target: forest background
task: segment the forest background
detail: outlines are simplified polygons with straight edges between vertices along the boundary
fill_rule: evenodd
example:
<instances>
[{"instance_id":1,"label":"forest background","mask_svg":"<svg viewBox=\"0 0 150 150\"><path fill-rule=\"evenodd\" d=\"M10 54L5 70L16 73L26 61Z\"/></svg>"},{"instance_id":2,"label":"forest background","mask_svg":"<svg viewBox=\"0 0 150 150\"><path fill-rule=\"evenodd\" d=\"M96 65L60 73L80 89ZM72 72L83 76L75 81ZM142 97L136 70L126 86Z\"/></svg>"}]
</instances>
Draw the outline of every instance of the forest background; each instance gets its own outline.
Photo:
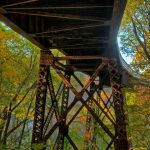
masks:
<instances>
[{"instance_id":1,"label":"forest background","mask_svg":"<svg viewBox=\"0 0 150 150\"><path fill-rule=\"evenodd\" d=\"M7 147L7 149L25 149L30 146L31 136L31 129L33 118L34 107L36 90L36 81L38 73L39 58L39 54L40 50L35 46L21 36L16 33L4 24L0 22L0 149L3 149ZM121 26L120 31L118 36L120 40L120 48L121 52L132 60L130 64L131 69L139 75L141 80L137 80L131 77L130 79L134 84L130 85L130 87L125 87L123 91L124 91L126 99L126 113L128 117L128 131L129 139L131 143L134 150L150 150L150 81L150 2L147 0L128 0L127 8L126 8ZM53 74L54 82L55 86L58 86L58 79ZM75 136L75 132L80 132L77 128L72 134L72 136ZM53 55L60 55L56 49ZM142 82L143 80L147 82L147 85ZM78 121L82 122L82 117ZM79 145L80 143L80 137L79 139Z\"/></svg>"}]
</instances>

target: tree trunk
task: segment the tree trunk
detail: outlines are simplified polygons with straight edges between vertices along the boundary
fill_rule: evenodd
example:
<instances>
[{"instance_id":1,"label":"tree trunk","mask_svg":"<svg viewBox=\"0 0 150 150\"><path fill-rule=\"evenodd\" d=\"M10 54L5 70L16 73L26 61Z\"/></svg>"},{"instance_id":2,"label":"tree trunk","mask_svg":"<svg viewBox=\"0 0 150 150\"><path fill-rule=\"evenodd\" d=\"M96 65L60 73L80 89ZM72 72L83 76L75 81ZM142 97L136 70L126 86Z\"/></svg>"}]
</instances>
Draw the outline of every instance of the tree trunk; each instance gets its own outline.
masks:
<instances>
[{"instance_id":1,"label":"tree trunk","mask_svg":"<svg viewBox=\"0 0 150 150\"><path fill-rule=\"evenodd\" d=\"M21 133L19 143L18 148L19 150L22 143L23 135L24 135L25 127L28 115L30 111L32 103L34 99L34 95L33 97L27 111L25 119L26 119L26 120L23 125Z\"/></svg>"},{"instance_id":2,"label":"tree trunk","mask_svg":"<svg viewBox=\"0 0 150 150\"><path fill-rule=\"evenodd\" d=\"M1 111L0 117L3 121L1 125L0 126L0 145L2 143L1 139L2 141L2 136L5 125L7 117L7 107L5 107L2 112Z\"/></svg>"},{"instance_id":3,"label":"tree trunk","mask_svg":"<svg viewBox=\"0 0 150 150\"><path fill-rule=\"evenodd\" d=\"M5 125L3 134L2 143L4 145L6 145L7 139L7 135L10 122L11 118L11 113L12 115L11 109L11 105L13 104L10 103L9 109L7 113L7 119Z\"/></svg>"}]
</instances>

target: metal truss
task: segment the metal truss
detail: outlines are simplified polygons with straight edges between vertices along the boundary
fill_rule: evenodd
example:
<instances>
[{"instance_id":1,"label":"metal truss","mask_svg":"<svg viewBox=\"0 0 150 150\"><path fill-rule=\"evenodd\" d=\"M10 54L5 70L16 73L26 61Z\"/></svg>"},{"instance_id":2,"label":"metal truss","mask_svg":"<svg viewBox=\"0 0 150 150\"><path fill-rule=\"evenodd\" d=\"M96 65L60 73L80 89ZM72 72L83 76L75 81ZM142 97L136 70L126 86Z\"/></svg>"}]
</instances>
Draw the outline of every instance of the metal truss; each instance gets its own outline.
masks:
<instances>
[{"instance_id":1,"label":"metal truss","mask_svg":"<svg viewBox=\"0 0 150 150\"><path fill-rule=\"evenodd\" d=\"M39 72L39 76L37 90L37 95L35 107L35 111L33 127L32 141L33 149L35 149L33 144L38 144L42 145L41 150L46 149L46 144L47 140L51 138L53 134L57 134L57 138L56 138L52 149L57 150L63 150L64 148L65 138L73 149L78 150L78 146L75 140L73 140L69 133L70 127L71 125L84 108L87 110L87 115L85 123L85 133L83 143L83 150L93 150L97 147L102 147L99 145L99 141L104 141L106 150L114 148L116 150L128 150L128 143L126 129L126 120L124 110L124 101L123 96L121 90L121 76L115 59L109 59L104 57L92 56L77 56L55 57L52 55L50 51L46 50L41 52L41 56ZM60 62L62 60L80 60L100 60L100 64L90 77L87 83L83 84L81 80L77 77L72 69L70 69ZM101 73L104 69L108 71L109 75L111 91L109 95L102 84L100 76ZM62 81L55 95L55 91L52 76L49 68L52 68ZM80 103L78 110L75 112L71 118L68 115L79 101ZM75 78L74 79L82 88L79 92L72 82L71 77ZM46 107L48 99L49 97L51 106L47 110ZM74 94L74 98L71 100L70 92ZM47 94L49 90L50 95L48 98ZM86 93L86 99L84 96ZM98 80L98 85L97 82L97 78Z\"/></svg>"},{"instance_id":2,"label":"metal truss","mask_svg":"<svg viewBox=\"0 0 150 150\"><path fill-rule=\"evenodd\" d=\"M92 117L89 112L87 112L86 125L85 137L84 144L84 148L82 149L87 150L88 150L90 146L88 140L89 142L90 134L90 127L91 123L92 119L91 121ZM92 93L93 94L95 89L94 88L93 84L91 84L90 89L90 93ZM87 103L92 109L93 102L91 98Z\"/></svg>"},{"instance_id":3,"label":"metal truss","mask_svg":"<svg viewBox=\"0 0 150 150\"><path fill-rule=\"evenodd\" d=\"M62 101L61 108L61 112L60 116L62 120L61 121L59 128L59 131L57 140L54 147L55 150L62 150L64 146L64 139L66 134L67 136L68 132L68 126L66 124L66 120L67 114L66 114L68 106L69 94L69 88L64 84L63 90ZM70 81L70 74L68 71L65 75L65 79L66 78L69 83Z\"/></svg>"}]
</instances>

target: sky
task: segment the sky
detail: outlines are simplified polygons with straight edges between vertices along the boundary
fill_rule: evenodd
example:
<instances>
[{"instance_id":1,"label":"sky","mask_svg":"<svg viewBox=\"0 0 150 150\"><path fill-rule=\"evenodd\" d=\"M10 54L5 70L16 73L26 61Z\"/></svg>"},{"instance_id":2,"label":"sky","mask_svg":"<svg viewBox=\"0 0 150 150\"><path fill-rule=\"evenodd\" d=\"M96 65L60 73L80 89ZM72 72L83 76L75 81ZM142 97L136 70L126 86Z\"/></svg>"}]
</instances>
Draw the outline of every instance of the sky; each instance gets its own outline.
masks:
<instances>
[{"instance_id":1,"label":"sky","mask_svg":"<svg viewBox=\"0 0 150 150\"><path fill-rule=\"evenodd\" d=\"M128 55L124 54L120 51L121 54L125 61L129 64L132 62L132 57L130 56L126 56ZM119 49L121 46L121 41L119 37L117 38Z\"/></svg>"}]
</instances>

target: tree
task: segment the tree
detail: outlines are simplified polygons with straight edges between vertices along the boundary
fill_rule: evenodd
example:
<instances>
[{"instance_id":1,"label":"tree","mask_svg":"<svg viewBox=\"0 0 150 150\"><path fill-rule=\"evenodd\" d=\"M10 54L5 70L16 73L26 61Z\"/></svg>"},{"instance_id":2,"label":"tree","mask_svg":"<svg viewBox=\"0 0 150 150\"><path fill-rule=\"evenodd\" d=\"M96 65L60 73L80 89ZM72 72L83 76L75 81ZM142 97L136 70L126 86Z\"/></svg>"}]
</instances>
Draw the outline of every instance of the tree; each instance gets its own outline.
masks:
<instances>
[{"instance_id":1,"label":"tree","mask_svg":"<svg viewBox=\"0 0 150 150\"><path fill-rule=\"evenodd\" d=\"M125 90L126 94L127 107L128 119L128 129L130 137L130 138L133 148L142 148L149 149L150 147L150 128L149 123L150 117L150 102L149 104L150 95L149 93L150 87L142 85L137 85L139 86L134 87L134 90L128 89Z\"/></svg>"},{"instance_id":2,"label":"tree","mask_svg":"<svg viewBox=\"0 0 150 150\"><path fill-rule=\"evenodd\" d=\"M29 42L6 26L0 22L0 69L0 111L1 109L0 116L0 138L1 144L6 145L6 141L8 147L10 143L13 148L12 144L14 145L15 147L15 143L11 142L8 139L11 134L22 125L24 124L29 117L30 109L29 111L30 101L32 99L34 99L33 94L35 90L36 81L37 75L38 65L39 59L38 61L39 55L38 56L39 51L40 50ZM28 114L26 113L24 112L28 112ZM17 138L17 136L13 138Z\"/></svg>"},{"instance_id":3,"label":"tree","mask_svg":"<svg viewBox=\"0 0 150 150\"><path fill-rule=\"evenodd\" d=\"M36 90L36 82L38 74L39 58L40 49L13 31L3 23L0 23L0 81L0 149L3 149L7 147L9 149L23 149L29 147L30 149L31 141L31 133L33 121L34 105L35 96ZM53 70L51 70L55 88L57 89L60 81L56 75L54 75ZM53 54L57 56L62 54L56 50L53 50ZM49 108L49 104L47 104Z\"/></svg>"},{"instance_id":4,"label":"tree","mask_svg":"<svg viewBox=\"0 0 150 150\"><path fill-rule=\"evenodd\" d=\"M143 79L150 80L150 25L150 4L149 0L128 0L127 6L124 15L119 35L121 40L121 51L128 56L132 57L132 61L130 65L134 71L140 75L142 80ZM149 90L149 86L147 83L147 86L136 85L132 85L134 89L127 88L129 89L125 89L127 105L126 109L128 113L129 119L128 128L130 132L131 136L130 138L131 138L133 148L142 149L149 149L150 147L149 134L150 136L149 119L150 121L149 112L150 112L149 108L150 104L149 99L150 99Z\"/></svg>"},{"instance_id":5,"label":"tree","mask_svg":"<svg viewBox=\"0 0 150 150\"><path fill-rule=\"evenodd\" d=\"M150 28L149 24L150 22L149 18L150 10L150 4L148 0L129 0L125 11L122 23L120 32L121 44L122 44L121 48L122 52L126 54L131 56L133 58L132 62L132 66L136 72L140 73L142 72L145 76L148 71L149 73L150 63ZM149 76L146 76L146 78L150 78Z\"/></svg>"}]
</instances>

